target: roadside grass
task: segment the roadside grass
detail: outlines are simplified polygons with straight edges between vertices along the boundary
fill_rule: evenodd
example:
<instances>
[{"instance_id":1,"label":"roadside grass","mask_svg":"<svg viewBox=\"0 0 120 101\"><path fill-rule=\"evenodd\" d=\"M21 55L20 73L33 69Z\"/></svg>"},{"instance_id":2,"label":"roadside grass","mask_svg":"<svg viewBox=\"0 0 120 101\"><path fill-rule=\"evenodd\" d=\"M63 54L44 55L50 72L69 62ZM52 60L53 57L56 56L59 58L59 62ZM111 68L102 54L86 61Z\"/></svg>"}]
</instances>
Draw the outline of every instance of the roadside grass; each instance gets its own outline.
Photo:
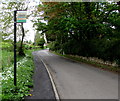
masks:
<instances>
[{"instance_id":1,"label":"roadside grass","mask_svg":"<svg viewBox=\"0 0 120 101\"><path fill-rule=\"evenodd\" d=\"M8 51L6 50L2 50L2 70L3 72L5 68L11 66L13 64L14 60L13 56L13 52Z\"/></svg>"},{"instance_id":2,"label":"roadside grass","mask_svg":"<svg viewBox=\"0 0 120 101\"><path fill-rule=\"evenodd\" d=\"M25 50L25 52L27 55L31 55L32 52L41 50L41 48L37 48L35 49L31 49Z\"/></svg>"},{"instance_id":3,"label":"roadside grass","mask_svg":"<svg viewBox=\"0 0 120 101\"><path fill-rule=\"evenodd\" d=\"M5 70L3 69L10 67L14 62L14 55L13 51L3 50L2 51L2 58L1 63L2 61L2 67L0 68L3 72ZM17 56L17 61L21 60L23 57L21 56Z\"/></svg>"},{"instance_id":4,"label":"roadside grass","mask_svg":"<svg viewBox=\"0 0 120 101\"><path fill-rule=\"evenodd\" d=\"M31 49L25 50L26 57L25 55L25 57L17 56L17 86L14 86L14 64L13 51L10 51L8 46L10 45L8 44L6 44L7 47L4 46L4 49L2 49L2 79L1 83L2 89L2 94L0 94L0 98L2 98L2 101L19 101L23 100L25 96L29 96L29 92L30 90L33 86L32 76L33 74L34 66L32 54L33 51L40 50L40 48L38 49L33 49L29 50Z\"/></svg>"},{"instance_id":5,"label":"roadside grass","mask_svg":"<svg viewBox=\"0 0 120 101\"><path fill-rule=\"evenodd\" d=\"M104 70L113 72L118 74L120 71L120 67L107 65L95 62L96 61L92 61L78 57L71 55L63 55L57 52L55 52L51 51L51 52L60 56L62 56L66 58L71 59L71 60L84 63L89 64L97 68L103 69Z\"/></svg>"},{"instance_id":6,"label":"roadside grass","mask_svg":"<svg viewBox=\"0 0 120 101\"><path fill-rule=\"evenodd\" d=\"M34 86L31 84L33 84L32 81L32 77L34 66L33 62L32 55L30 55L26 54L28 55L17 62L17 85L15 88L14 83L14 77L13 79L14 75L14 69L13 71L14 66L12 64L10 67L6 67L2 73L2 98L3 101L6 100L14 100L12 101L17 100L17 101L21 100L24 96L27 96L30 89L30 87Z\"/></svg>"},{"instance_id":7,"label":"roadside grass","mask_svg":"<svg viewBox=\"0 0 120 101\"><path fill-rule=\"evenodd\" d=\"M12 73L14 73L13 66L10 67L4 70L2 74L3 78L2 83L2 99L3 101L6 100L15 100L19 101L20 100L25 96L26 96L30 89L29 87L32 87L32 80L33 68L34 67L33 64L32 58L31 56L27 56L25 57L20 61L17 62L17 85L15 88L14 83L14 77L13 79L14 74Z\"/></svg>"}]
</instances>

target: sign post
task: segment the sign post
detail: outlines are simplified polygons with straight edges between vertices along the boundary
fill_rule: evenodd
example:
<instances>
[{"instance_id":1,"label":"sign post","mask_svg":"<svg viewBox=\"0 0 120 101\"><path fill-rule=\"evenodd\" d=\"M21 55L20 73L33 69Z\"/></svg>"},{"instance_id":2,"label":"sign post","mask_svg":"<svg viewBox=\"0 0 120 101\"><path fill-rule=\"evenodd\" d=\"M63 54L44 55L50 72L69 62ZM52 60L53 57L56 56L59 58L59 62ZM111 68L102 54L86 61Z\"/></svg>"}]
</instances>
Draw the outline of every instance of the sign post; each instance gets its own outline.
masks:
<instances>
[{"instance_id":1,"label":"sign post","mask_svg":"<svg viewBox=\"0 0 120 101\"><path fill-rule=\"evenodd\" d=\"M26 19L27 11L26 11L21 10L17 11L17 23L26 23Z\"/></svg>"},{"instance_id":2,"label":"sign post","mask_svg":"<svg viewBox=\"0 0 120 101\"><path fill-rule=\"evenodd\" d=\"M17 86L17 74L16 76L17 68L17 62L16 64L17 60L17 56L16 58L17 55L16 54L16 24L19 23L26 23L26 19L27 11L21 10L15 10L14 13L14 85ZM17 14L17 18L16 16Z\"/></svg>"},{"instance_id":3,"label":"sign post","mask_svg":"<svg viewBox=\"0 0 120 101\"><path fill-rule=\"evenodd\" d=\"M17 85L16 82L16 15L17 11L14 11L14 85L16 86Z\"/></svg>"}]
</instances>

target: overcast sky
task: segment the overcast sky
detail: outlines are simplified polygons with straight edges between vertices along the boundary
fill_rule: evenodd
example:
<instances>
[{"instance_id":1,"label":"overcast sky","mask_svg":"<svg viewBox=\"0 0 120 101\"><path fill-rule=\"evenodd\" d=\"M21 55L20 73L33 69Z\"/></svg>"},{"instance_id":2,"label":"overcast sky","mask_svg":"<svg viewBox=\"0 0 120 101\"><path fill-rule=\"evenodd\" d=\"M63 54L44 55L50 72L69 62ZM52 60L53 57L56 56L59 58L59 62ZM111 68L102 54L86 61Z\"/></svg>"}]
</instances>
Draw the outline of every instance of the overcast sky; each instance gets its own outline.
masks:
<instances>
[{"instance_id":1,"label":"overcast sky","mask_svg":"<svg viewBox=\"0 0 120 101\"><path fill-rule=\"evenodd\" d=\"M33 27L33 23L30 21L33 19L38 19L34 17L32 17L30 16L27 20L27 22L23 24L25 29L25 30L29 30L29 31L26 35L25 40L29 40L27 41L31 40L33 42L34 41L35 31ZM35 9L33 8L40 3L40 0L0 0L0 10L2 6L2 2L10 2L15 1L15 2L19 1L20 2L21 1L28 2L29 6L28 4L28 8L27 12L28 14ZM1 9L0 11L2 12Z\"/></svg>"},{"instance_id":2,"label":"overcast sky","mask_svg":"<svg viewBox=\"0 0 120 101\"><path fill-rule=\"evenodd\" d=\"M27 41L31 40L33 42L34 41L35 31L33 28L33 23L30 21L35 18L31 17L29 17L27 20L26 24L25 22L24 25L25 29L29 30L29 31L26 36L25 39L25 40L29 40ZM34 0L32 0L31 2L30 0L29 7L31 9L27 9L29 10L28 13L32 11L33 10L35 9L31 7L35 6L39 4L39 0L36 0L38 2L34 2L36 1Z\"/></svg>"},{"instance_id":3,"label":"overcast sky","mask_svg":"<svg viewBox=\"0 0 120 101\"><path fill-rule=\"evenodd\" d=\"M33 23L30 21L36 18L30 17L26 20L28 21L25 23L24 24L25 29L29 30L29 31L26 36L25 39L25 40L29 40L27 41L31 40L33 43L35 35L35 31L33 27ZM27 12L29 13L34 10L34 6L38 5L40 2L40 0L30 0L30 2L28 6L28 11ZM27 1L28 1L29 0L27 0Z\"/></svg>"}]
</instances>

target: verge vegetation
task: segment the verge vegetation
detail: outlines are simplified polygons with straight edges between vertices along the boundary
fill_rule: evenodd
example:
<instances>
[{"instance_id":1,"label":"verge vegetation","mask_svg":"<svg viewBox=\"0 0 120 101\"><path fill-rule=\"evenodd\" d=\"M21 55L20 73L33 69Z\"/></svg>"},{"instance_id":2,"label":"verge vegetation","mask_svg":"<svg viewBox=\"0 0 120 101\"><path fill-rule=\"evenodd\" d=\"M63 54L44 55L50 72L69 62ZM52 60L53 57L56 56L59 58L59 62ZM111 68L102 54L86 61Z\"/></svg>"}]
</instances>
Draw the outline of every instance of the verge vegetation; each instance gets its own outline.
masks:
<instances>
[{"instance_id":1,"label":"verge vegetation","mask_svg":"<svg viewBox=\"0 0 120 101\"><path fill-rule=\"evenodd\" d=\"M25 98L23 97L25 96L29 96L29 92L32 87L33 87L33 83L32 78L34 67L33 58L31 53L36 50L38 50L38 48L34 47L36 49L30 48L29 50L27 46L27 50L25 50L25 56L17 56L17 86L14 86L14 67L13 62L14 64L13 51L13 46L8 42L2 42L2 69L1 67L2 71L2 94L0 96L2 97L2 101L6 101L10 100L12 101L16 100L14 101L19 101ZM40 48L39 49L40 51Z\"/></svg>"},{"instance_id":2,"label":"verge vegetation","mask_svg":"<svg viewBox=\"0 0 120 101\"><path fill-rule=\"evenodd\" d=\"M43 2L42 6L41 3L38 8L38 11L44 11L43 15L42 13L43 20L47 21L47 24L42 22L39 18L34 25L35 25L37 30L43 32L41 33L46 33L47 39L48 43L49 41L49 46L50 50L63 54L75 56L80 56L88 58L90 57L94 57L103 60L104 62L109 61L115 63L120 67L120 16L120 9L119 11L120 6L120 2L69 2Z\"/></svg>"},{"instance_id":3,"label":"verge vegetation","mask_svg":"<svg viewBox=\"0 0 120 101\"><path fill-rule=\"evenodd\" d=\"M68 54L65 55L64 53L64 55L57 52L51 51L51 52L60 56L62 56L68 59L71 59L73 61L85 63L93 66L97 68L98 68L108 71L113 72L117 74L120 72L120 68L115 64L113 63L112 65L110 62L106 63L102 60L97 59L99 60L97 61L95 61L94 58L91 59L84 57L72 55L66 55ZM101 64L101 62L102 62L102 63Z\"/></svg>"}]
</instances>

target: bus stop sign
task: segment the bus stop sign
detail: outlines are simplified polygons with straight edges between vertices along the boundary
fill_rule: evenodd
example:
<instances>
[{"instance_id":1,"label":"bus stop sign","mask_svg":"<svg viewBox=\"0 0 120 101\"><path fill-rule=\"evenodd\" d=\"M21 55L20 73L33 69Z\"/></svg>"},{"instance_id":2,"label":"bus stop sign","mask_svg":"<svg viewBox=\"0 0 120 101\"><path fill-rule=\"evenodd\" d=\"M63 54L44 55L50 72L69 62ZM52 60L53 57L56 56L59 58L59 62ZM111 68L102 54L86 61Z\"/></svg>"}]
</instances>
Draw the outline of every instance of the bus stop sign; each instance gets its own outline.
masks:
<instances>
[{"instance_id":1,"label":"bus stop sign","mask_svg":"<svg viewBox=\"0 0 120 101\"><path fill-rule=\"evenodd\" d=\"M17 23L26 23L27 11L17 11Z\"/></svg>"}]
</instances>

